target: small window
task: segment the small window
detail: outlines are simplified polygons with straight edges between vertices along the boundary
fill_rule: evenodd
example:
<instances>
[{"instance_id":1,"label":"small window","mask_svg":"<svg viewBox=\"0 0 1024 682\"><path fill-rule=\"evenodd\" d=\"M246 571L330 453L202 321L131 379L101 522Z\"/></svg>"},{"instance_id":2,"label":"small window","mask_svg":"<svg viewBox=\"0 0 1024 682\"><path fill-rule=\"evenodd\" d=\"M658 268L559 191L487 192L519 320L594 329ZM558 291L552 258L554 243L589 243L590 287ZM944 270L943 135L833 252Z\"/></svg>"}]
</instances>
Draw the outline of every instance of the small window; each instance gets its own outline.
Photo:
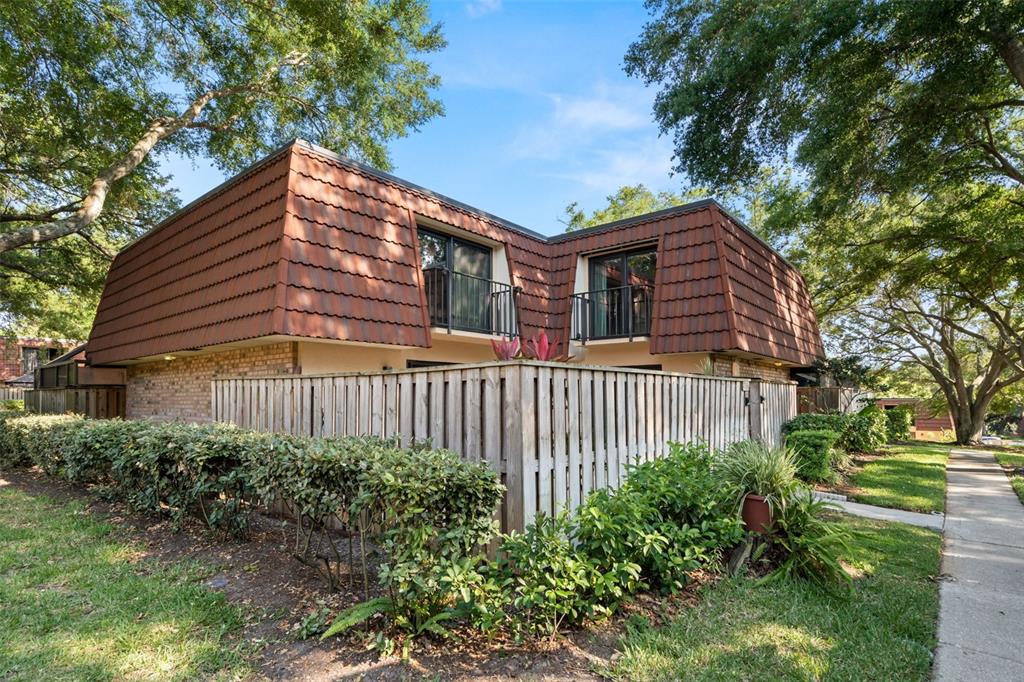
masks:
<instances>
[{"instance_id":1,"label":"small window","mask_svg":"<svg viewBox=\"0 0 1024 682\"><path fill-rule=\"evenodd\" d=\"M22 347L22 374L32 372L35 368L39 366L39 349L27 347Z\"/></svg>"}]
</instances>

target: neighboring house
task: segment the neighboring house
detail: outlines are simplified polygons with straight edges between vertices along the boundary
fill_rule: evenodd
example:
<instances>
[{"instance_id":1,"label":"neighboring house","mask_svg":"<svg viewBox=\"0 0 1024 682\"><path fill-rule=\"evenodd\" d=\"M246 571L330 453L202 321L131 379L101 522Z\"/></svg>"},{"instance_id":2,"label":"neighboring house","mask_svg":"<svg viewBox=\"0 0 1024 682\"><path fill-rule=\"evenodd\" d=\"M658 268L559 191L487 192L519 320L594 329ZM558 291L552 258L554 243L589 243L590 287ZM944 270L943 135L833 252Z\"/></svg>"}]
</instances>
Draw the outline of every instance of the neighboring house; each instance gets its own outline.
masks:
<instances>
[{"instance_id":1,"label":"neighboring house","mask_svg":"<svg viewBox=\"0 0 1024 682\"><path fill-rule=\"evenodd\" d=\"M914 422L911 429L913 438L924 440L945 440L954 428L951 416L948 411L942 412L936 412L927 406L926 401L916 398L885 397L876 399L876 404L883 409L891 409L903 405L910 405L914 407Z\"/></svg>"},{"instance_id":2,"label":"neighboring house","mask_svg":"<svg viewBox=\"0 0 1024 682\"><path fill-rule=\"evenodd\" d=\"M32 387L39 389L51 389L80 388L102 386L124 386L126 371L124 367L112 366L91 366L86 364L86 344L81 344L36 369L32 373Z\"/></svg>"},{"instance_id":3,"label":"neighboring house","mask_svg":"<svg viewBox=\"0 0 1024 682\"><path fill-rule=\"evenodd\" d=\"M304 142L294 141L197 200L120 252L109 273L87 349L89 365L125 365L128 416L208 420L213 377L369 371L492 360L491 340L505 336L529 337L542 329L561 343L571 362L782 379L823 355L817 324L801 274L714 201L708 200L550 238Z\"/></svg>"},{"instance_id":4,"label":"neighboring house","mask_svg":"<svg viewBox=\"0 0 1024 682\"><path fill-rule=\"evenodd\" d=\"M42 363L50 361L63 353L73 342L35 338L13 337L0 337L0 385L32 387L32 372Z\"/></svg>"}]
</instances>

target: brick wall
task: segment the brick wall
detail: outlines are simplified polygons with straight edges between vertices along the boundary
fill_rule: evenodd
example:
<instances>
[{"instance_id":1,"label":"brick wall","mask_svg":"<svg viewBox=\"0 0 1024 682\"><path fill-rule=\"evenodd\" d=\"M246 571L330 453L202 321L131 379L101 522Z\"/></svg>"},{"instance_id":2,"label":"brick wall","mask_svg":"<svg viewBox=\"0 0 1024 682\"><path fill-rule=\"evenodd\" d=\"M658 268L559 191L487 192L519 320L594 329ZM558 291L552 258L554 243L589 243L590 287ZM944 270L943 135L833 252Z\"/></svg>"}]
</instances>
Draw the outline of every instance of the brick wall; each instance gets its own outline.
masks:
<instances>
[{"instance_id":1,"label":"brick wall","mask_svg":"<svg viewBox=\"0 0 1024 682\"><path fill-rule=\"evenodd\" d=\"M725 355L714 355L713 358L714 376L732 376L748 378L760 378L767 381L786 382L790 381L789 367L777 367L769 362L762 362Z\"/></svg>"},{"instance_id":2,"label":"brick wall","mask_svg":"<svg viewBox=\"0 0 1024 682\"><path fill-rule=\"evenodd\" d=\"M211 420L211 380L220 377L256 377L299 372L297 343L286 342L178 358L128 366L126 398L128 418L152 418L161 420L206 421Z\"/></svg>"},{"instance_id":3,"label":"brick wall","mask_svg":"<svg viewBox=\"0 0 1024 682\"><path fill-rule=\"evenodd\" d=\"M61 354L71 347L63 345L59 342L52 342L44 339L0 337L0 382L16 378L25 373L25 368L23 364L23 348L31 348L35 349L46 348L56 349L54 355ZM46 362L45 356L40 360Z\"/></svg>"}]
</instances>

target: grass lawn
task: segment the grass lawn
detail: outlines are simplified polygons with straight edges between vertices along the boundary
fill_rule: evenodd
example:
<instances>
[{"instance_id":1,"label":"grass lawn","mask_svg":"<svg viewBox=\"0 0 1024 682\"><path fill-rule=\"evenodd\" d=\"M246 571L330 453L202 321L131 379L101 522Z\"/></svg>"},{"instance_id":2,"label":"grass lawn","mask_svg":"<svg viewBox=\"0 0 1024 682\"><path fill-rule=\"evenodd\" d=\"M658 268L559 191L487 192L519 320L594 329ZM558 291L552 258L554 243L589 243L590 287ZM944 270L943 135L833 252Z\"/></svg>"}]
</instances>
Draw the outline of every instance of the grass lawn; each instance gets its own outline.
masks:
<instances>
[{"instance_id":1,"label":"grass lawn","mask_svg":"<svg viewBox=\"0 0 1024 682\"><path fill-rule=\"evenodd\" d=\"M240 612L199 582L204 575L198 564L184 562L165 568L140 558L140 547L116 538L112 527L86 514L80 502L60 502L30 495L0 483L0 680L237 679L250 671L230 636L243 625Z\"/></svg>"},{"instance_id":2,"label":"grass lawn","mask_svg":"<svg viewBox=\"0 0 1024 682\"><path fill-rule=\"evenodd\" d=\"M951 446L942 444L916 443L886 447L885 456L868 463L849 477L849 484L858 491L850 495L850 499L863 503L920 512L943 511L946 485L945 468Z\"/></svg>"},{"instance_id":3,"label":"grass lawn","mask_svg":"<svg viewBox=\"0 0 1024 682\"><path fill-rule=\"evenodd\" d=\"M848 518L848 522L857 532L846 561L863 574L850 595L829 595L804 582L782 582L764 585L750 579L728 579L702 589L699 603L662 628L653 628L634 620L623 642L623 654L612 672L615 676L628 679L687 680L926 680L930 676L931 652L936 643L936 621L938 610L938 585L931 579L939 573L940 536L932 531L908 526Z\"/></svg>"},{"instance_id":4,"label":"grass lawn","mask_svg":"<svg viewBox=\"0 0 1024 682\"><path fill-rule=\"evenodd\" d=\"M1000 465L1014 467L1019 471L1024 470L1024 454L1018 454L996 451L995 456ZM1024 475L1017 473L1010 475L1010 482L1019 499L1024 505Z\"/></svg>"}]
</instances>

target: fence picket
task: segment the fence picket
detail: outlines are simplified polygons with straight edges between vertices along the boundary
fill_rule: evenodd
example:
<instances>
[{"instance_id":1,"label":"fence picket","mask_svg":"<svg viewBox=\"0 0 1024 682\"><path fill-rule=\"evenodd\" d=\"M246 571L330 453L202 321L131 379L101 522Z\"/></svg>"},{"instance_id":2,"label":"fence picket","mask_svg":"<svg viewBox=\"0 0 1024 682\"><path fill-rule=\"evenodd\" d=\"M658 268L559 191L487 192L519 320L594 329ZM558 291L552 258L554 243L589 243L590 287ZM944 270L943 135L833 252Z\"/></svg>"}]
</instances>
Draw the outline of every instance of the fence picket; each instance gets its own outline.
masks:
<instances>
[{"instance_id":1,"label":"fence picket","mask_svg":"<svg viewBox=\"0 0 1024 682\"><path fill-rule=\"evenodd\" d=\"M215 421L232 421L245 428L317 435L400 435L402 440L432 438L436 446L452 449L471 461L484 461L501 476L508 490L498 517L504 530L523 529L541 511L550 514L564 507L574 510L592 490L620 485L627 465L663 457L669 440L703 440L717 449L748 437L752 426L746 398L750 380L520 361L354 375L216 379L211 382L211 407ZM124 395L106 395L100 390L42 390L25 392L26 405L34 411L84 410L97 415L116 415ZM781 425L797 413L795 385L761 381L761 426L766 442L779 443Z\"/></svg>"}]
</instances>

